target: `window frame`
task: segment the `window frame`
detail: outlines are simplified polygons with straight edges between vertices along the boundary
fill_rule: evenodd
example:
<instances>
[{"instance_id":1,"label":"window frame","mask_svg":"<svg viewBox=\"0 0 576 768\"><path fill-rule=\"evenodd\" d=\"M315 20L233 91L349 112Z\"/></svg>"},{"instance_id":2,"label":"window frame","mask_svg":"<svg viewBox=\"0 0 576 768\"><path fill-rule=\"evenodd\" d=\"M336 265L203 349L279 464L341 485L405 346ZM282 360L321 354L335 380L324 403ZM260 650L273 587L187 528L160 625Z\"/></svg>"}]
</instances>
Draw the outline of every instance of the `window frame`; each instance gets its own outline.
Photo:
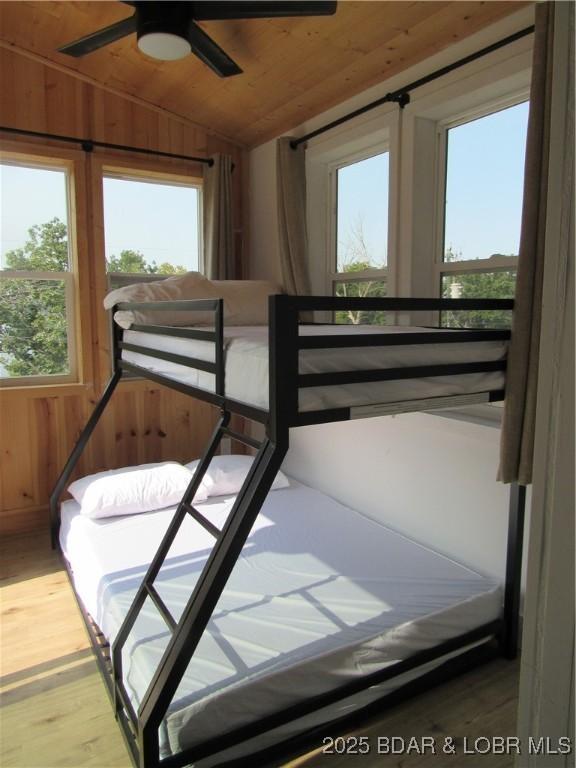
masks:
<instances>
[{"instance_id":1,"label":"window frame","mask_svg":"<svg viewBox=\"0 0 576 768\"><path fill-rule=\"evenodd\" d=\"M489 99L479 98L472 107L462 110L452 111L450 115L436 121L436 165L434 227L434 256L432 270L432 296L442 297L442 279L444 275L517 271L518 267L518 257L492 257L451 262L444 262L445 217L448 141L448 130L528 101L530 97L530 86L527 84L513 89L498 97ZM495 402L456 409L447 409L433 412L441 417L475 423L500 429L504 402ZM438 325L440 318L438 312L431 321Z\"/></svg>"},{"instance_id":2,"label":"window frame","mask_svg":"<svg viewBox=\"0 0 576 768\"><path fill-rule=\"evenodd\" d=\"M476 272L483 273L518 271L518 256L492 256L482 259L473 259L450 262L444 261L445 232L445 214L448 150L448 133L451 129L497 113L509 108L529 101L529 88L523 88L496 99L486 100L469 109L456 113L447 118L438 121L436 127L436 151L438 172L437 177L435 226L436 234L434 240L433 290L436 297L442 297L442 279L444 275L468 274Z\"/></svg>"},{"instance_id":3,"label":"window frame","mask_svg":"<svg viewBox=\"0 0 576 768\"><path fill-rule=\"evenodd\" d=\"M330 295L336 296L337 284L342 283L366 282L374 280L383 282L388 286L389 265L388 261L390 237L390 182L391 172L390 167L391 155L389 142L378 142L377 144L352 153L327 164L328 184L328 214L327 219L328 225L326 257L327 255L326 272L327 280L330 290ZM388 199L388 217L387 226L388 232L386 266L382 268L371 268L353 273L339 272L337 268L338 264L338 174L339 170L363 161L387 153L389 158Z\"/></svg>"},{"instance_id":4,"label":"window frame","mask_svg":"<svg viewBox=\"0 0 576 768\"><path fill-rule=\"evenodd\" d=\"M138 162L115 163L103 162L100 168L99 176L101 187L102 215L102 242L104 253L104 266L109 290L113 287L111 278L117 275L123 278L127 275L134 275L134 282L162 279L162 276L143 273L108 272L106 266L105 233L104 202L104 179L108 178L170 186L194 187L197 192L198 271L203 274L205 269L204 258L203 227L203 188L202 179L193 173L187 174L177 172L172 168L166 168L162 163Z\"/></svg>"},{"instance_id":5,"label":"window frame","mask_svg":"<svg viewBox=\"0 0 576 768\"><path fill-rule=\"evenodd\" d=\"M103 310L102 303L110 288L106 266L103 177L110 171L136 178L170 178L197 185L200 191L199 200L203 199L203 166L199 164L187 164L183 167L182 162L158 158L144 157L140 155L124 155L118 156L108 153L104 155L91 155L89 160L90 164L91 196L91 227L90 231L92 254L91 265L92 273L92 299L96 306L94 331L95 335L94 350L95 355L94 362L96 374L102 383L109 380L113 365L112 348L113 350L112 325L109 313ZM203 258L203 243L202 239L203 221L202 207L200 208L199 227L199 258ZM132 274L136 283L140 273L116 273L124 276Z\"/></svg>"},{"instance_id":6,"label":"window frame","mask_svg":"<svg viewBox=\"0 0 576 768\"><path fill-rule=\"evenodd\" d=\"M336 231L333 209L335 204L333 175L336 168L385 152L389 152L388 227L386 281L388 294L394 295L389 288L396 275L396 246L399 178L398 174L400 114L395 104L387 103L374 110L337 129L314 138L307 143L306 156L307 202L306 208L309 252L318 256L309 260L310 275L313 293L325 295L333 295L334 288L332 276L341 277L343 273L335 272L336 260L332 261ZM370 280L375 276L368 271L362 275Z\"/></svg>"},{"instance_id":7,"label":"window frame","mask_svg":"<svg viewBox=\"0 0 576 768\"><path fill-rule=\"evenodd\" d=\"M84 268L87 262L87 254L77 231L86 221L84 188L85 184L85 158L82 152L44 145L21 142L0 141L0 163L34 169L59 170L66 174L67 236L68 240L69 270L64 272L28 270L0 270L0 277L7 279L50 280L60 281L64 284L67 326L67 341L69 372L62 374L38 374L14 377L0 377L0 389L28 389L38 387L47 388L80 385L92 377L93 370L88 345L82 345L82 338L89 338L90 320L90 309L85 300L89 292L88 280Z\"/></svg>"}]
</instances>

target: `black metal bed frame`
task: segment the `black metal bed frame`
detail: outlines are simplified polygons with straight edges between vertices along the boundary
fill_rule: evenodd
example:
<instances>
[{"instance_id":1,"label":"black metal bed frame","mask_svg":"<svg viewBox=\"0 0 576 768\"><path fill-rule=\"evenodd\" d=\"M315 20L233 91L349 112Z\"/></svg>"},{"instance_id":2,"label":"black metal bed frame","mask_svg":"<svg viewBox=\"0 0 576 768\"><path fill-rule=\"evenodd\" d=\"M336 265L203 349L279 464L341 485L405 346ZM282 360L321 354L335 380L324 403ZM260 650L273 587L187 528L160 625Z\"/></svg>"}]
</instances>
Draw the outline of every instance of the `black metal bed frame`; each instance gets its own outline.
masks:
<instances>
[{"instance_id":1,"label":"black metal bed frame","mask_svg":"<svg viewBox=\"0 0 576 768\"><path fill-rule=\"evenodd\" d=\"M299 390L309 387L473 373L506 369L506 360L499 361L305 374L299 372L299 352L304 349L473 342L510 339L509 330L476 329L349 335L299 335L300 312L375 311L400 312L458 310L513 310L513 300L300 297L275 295L269 301L269 410L264 410L226 397L225 376L223 303L222 299L118 304L115 309L157 311L165 310L213 312L213 328L189 328L136 323L132 329L154 334L197 339L215 344L215 362L161 351L124 341L122 328L113 324L113 375L67 461L50 498L52 545L58 546L59 502L80 456L125 370L217 405L222 413L193 477L138 590L111 648L77 597L101 671L114 704L115 713L135 765L139 768L178 768L219 753L385 681L459 650L459 655L348 717L304 732L296 738L285 739L246 758L222 759L225 765L278 765L282 756L299 752L321 740L331 726L341 728L351 721L444 680L498 654L513 659L517 653L525 487L511 486L504 606L501 618L423 651L382 670L306 700L173 755L160 759L158 729L202 636L287 451L290 428L372 415L354 407L299 412ZM153 585L181 524L188 514L214 537L215 544L180 619L176 621ZM215 528L191 503L211 460L225 436L257 449L254 462L222 529ZM124 686L122 672L122 648L146 599L153 602L172 636L136 713ZM122 359L123 349L214 374L214 392L183 383ZM229 427L232 413L265 425L266 437L260 442ZM458 397L426 400L426 409L454 404ZM477 398L486 402L504 399L504 390L485 392ZM403 403L403 411L416 410L418 401ZM66 565L73 586L74 576ZM379 412L391 412L386 405Z\"/></svg>"}]
</instances>

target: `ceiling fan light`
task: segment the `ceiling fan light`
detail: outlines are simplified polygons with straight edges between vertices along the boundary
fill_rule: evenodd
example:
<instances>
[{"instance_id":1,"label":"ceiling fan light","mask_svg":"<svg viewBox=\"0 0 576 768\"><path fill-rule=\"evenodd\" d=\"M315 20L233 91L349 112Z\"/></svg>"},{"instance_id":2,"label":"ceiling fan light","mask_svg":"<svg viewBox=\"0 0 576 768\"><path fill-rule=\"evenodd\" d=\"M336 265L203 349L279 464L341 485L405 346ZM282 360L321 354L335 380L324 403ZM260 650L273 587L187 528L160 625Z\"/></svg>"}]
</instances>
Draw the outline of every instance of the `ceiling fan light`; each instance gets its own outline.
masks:
<instances>
[{"instance_id":1,"label":"ceiling fan light","mask_svg":"<svg viewBox=\"0 0 576 768\"><path fill-rule=\"evenodd\" d=\"M183 58L191 53L191 45L186 39L178 35L168 32L148 32L138 36L138 46L142 52L156 59L169 61Z\"/></svg>"}]
</instances>

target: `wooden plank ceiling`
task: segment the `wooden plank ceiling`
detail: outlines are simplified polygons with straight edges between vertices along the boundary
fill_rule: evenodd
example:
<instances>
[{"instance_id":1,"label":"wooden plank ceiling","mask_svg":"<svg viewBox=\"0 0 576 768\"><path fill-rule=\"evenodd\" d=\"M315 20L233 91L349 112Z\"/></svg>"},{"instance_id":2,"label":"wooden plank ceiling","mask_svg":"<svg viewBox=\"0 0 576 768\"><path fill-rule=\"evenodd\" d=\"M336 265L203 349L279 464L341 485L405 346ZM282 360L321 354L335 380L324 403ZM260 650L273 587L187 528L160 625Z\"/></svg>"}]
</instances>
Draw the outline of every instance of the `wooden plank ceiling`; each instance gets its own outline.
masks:
<instances>
[{"instance_id":1,"label":"wooden plank ceiling","mask_svg":"<svg viewBox=\"0 0 576 768\"><path fill-rule=\"evenodd\" d=\"M201 26L244 70L243 74L221 80L194 56L174 62L161 62L147 57L137 49L135 34L77 60L56 52L57 47L131 15L132 8L120 2L0 2L0 39L11 46L33 54L116 91L136 97L213 130L247 146L255 146L294 127L309 118L408 67L529 4L516 0L481 2L464 0L411 2L359 2L339 1L336 14L330 17L202 22Z\"/></svg>"}]
</instances>

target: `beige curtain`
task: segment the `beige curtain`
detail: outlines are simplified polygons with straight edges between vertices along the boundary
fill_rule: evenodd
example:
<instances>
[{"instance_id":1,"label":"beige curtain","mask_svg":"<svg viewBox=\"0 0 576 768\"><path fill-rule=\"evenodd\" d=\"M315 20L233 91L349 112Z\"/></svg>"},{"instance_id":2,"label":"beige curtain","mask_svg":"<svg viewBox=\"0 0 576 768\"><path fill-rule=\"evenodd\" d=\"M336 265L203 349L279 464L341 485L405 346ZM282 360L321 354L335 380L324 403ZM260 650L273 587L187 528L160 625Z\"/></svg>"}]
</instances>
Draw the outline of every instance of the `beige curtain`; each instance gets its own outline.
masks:
<instances>
[{"instance_id":1,"label":"beige curtain","mask_svg":"<svg viewBox=\"0 0 576 768\"><path fill-rule=\"evenodd\" d=\"M284 288L288 294L310 294L310 283L308 269L308 250L306 216L306 193L305 150L302 144L295 149L291 149L289 136L277 140L277 187L279 236L281 265Z\"/></svg>"},{"instance_id":2,"label":"beige curtain","mask_svg":"<svg viewBox=\"0 0 576 768\"><path fill-rule=\"evenodd\" d=\"M204 266L207 277L211 279L233 279L237 277L234 255L232 198L232 159L228 156L217 154L212 157L213 165L204 167L203 204L203 220Z\"/></svg>"},{"instance_id":3,"label":"beige curtain","mask_svg":"<svg viewBox=\"0 0 576 768\"><path fill-rule=\"evenodd\" d=\"M553 18L553 3L537 3L536 10L532 79L525 167L523 210L512 335L508 359L507 386L502 428L500 464L498 479L506 483L515 482L528 485L532 480L532 473L542 296L547 195L552 62Z\"/></svg>"}]
</instances>

